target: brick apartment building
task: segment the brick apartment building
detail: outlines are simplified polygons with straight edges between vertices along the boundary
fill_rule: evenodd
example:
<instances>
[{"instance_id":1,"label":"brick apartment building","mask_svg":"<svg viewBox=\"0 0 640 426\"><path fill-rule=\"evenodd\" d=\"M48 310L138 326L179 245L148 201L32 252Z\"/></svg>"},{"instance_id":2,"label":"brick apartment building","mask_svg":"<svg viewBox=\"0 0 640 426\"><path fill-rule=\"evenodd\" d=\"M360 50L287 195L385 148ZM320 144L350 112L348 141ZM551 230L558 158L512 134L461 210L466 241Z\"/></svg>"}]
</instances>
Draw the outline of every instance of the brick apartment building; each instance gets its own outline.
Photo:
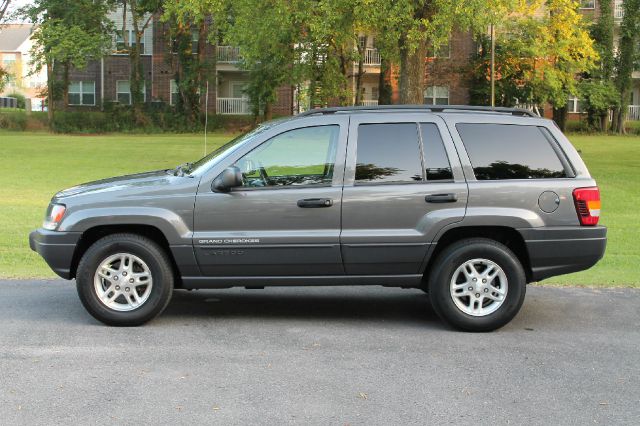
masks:
<instances>
[{"instance_id":1,"label":"brick apartment building","mask_svg":"<svg viewBox=\"0 0 640 426\"><path fill-rule=\"evenodd\" d=\"M477 53L477 45L470 34L457 32L452 35L448 45L428 54L425 79L426 85L424 104L469 104L469 81L464 69ZM106 102L131 103L131 96L129 90L129 60L127 55L114 53L100 60L92 62L85 70L72 72L69 98L71 105L78 109L90 108L99 109ZM143 37L142 60L145 78L145 101L175 104L177 90L174 79L175 71L172 67L168 52L170 45L167 25L161 22L158 15L153 18ZM236 46L210 46L206 50L206 55L216 55L217 67L215 82L209 89L209 111L221 114L243 115L251 113L248 98L243 92L248 80L247 73L237 65L241 54ZM362 78L362 105L377 105L380 66L380 56L375 46L375 37L368 36L361 41L365 44L364 74ZM296 104L295 88L286 86L279 89L277 100L273 110L275 114L286 115L295 113L303 107ZM640 120L640 72L635 71L634 76L633 102L629 107L630 119ZM582 0L581 12L593 18L598 15L598 0ZM580 100L574 97L567 101L571 118L578 118L582 112ZM622 0L615 0L616 36L619 31L619 26L622 16ZM122 13L114 12L112 16L117 29L122 29ZM397 80L392 77L393 99L398 101ZM356 86L357 64L353 63L352 81L354 92ZM114 36L114 52L119 40L118 36ZM195 33L193 43L199 43ZM132 24L127 22L129 32Z\"/></svg>"},{"instance_id":2,"label":"brick apartment building","mask_svg":"<svg viewBox=\"0 0 640 426\"><path fill-rule=\"evenodd\" d=\"M30 64L31 59L31 55L30 51L33 45L31 35L33 28L33 24L8 24L0 27L0 66L9 73L9 80L1 94L4 95L18 92L30 98L34 98L38 97L41 90L46 84L46 70L41 70L35 73Z\"/></svg>"}]
</instances>

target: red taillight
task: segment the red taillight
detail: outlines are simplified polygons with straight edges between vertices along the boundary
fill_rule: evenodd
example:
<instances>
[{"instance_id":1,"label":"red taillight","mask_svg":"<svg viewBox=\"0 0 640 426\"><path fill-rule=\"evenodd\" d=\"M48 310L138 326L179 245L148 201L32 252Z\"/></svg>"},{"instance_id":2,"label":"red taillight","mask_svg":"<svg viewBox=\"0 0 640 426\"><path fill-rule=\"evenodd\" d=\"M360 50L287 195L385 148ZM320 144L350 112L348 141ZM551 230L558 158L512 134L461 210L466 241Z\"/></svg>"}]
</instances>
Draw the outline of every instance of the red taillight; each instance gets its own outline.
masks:
<instances>
[{"instance_id":1,"label":"red taillight","mask_svg":"<svg viewBox=\"0 0 640 426\"><path fill-rule=\"evenodd\" d=\"M573 196L577 212L581 225L586 226L593 226L597 225L599 218L601 205L599 188L595 187L588 187L586 188L578 188L573 191Z\"/></svg>"}]
</instances>

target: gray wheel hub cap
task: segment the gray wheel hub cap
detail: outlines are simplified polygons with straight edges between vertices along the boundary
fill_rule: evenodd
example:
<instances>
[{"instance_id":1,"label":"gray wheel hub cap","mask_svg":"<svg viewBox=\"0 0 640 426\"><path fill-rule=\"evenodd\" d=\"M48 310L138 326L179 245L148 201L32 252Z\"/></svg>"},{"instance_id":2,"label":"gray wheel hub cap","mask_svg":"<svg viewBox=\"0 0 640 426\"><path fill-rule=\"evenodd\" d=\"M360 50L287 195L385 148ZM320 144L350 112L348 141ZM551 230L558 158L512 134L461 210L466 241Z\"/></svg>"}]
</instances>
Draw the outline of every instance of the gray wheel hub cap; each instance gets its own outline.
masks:
<instances>
[{"instance_id":1,"label":"gray wheel hub cap","mask_svg":"<svg viewBox=\"0 0 640 426\"><path fill-rule=\"evenodd\" d=\"M506 275L501 267L492 260L478 258L466 261L454 271L450 284L450 293L453 301L458 309L466 314L479 317L491 314L500 308L507 296L508 286Z\"/></svg>"},{"instance_id":2,"label":"gray wheel hub cap","mask_svg":"<svg viewBox=\"0 0 640 426\"><path fill-rule=\"evenodd\" d=\"M94 276L94 288L99 300L107 307L113 310L122 312L131 311L140 307L149 299L153 284L151 272L147 264L141 258L129 253L118 253L108 257L100 263Z\"/></svg>"}]
</instances>

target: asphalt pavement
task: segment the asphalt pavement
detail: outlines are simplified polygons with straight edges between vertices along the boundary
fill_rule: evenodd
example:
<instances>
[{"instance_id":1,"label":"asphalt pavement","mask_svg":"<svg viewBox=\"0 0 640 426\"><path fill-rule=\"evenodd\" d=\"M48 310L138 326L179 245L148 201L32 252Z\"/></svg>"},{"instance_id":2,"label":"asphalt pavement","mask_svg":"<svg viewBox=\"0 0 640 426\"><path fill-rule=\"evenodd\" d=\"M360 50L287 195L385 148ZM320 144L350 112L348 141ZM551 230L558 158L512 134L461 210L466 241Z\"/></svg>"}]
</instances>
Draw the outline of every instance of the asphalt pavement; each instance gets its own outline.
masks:
<instances>
[{"instance_id":1,"label":"asphalt pavement","mask_svg":"<svg viewBox=\"0 0 640 426\"><path fill-rule=\"evenodd\" d=\"M260 290L177 291L163 316L139 328L112 328L101 325L85 312L77 297L73 282L59 281L0 281L0 425L103 424L302 424L343 425L476 424L640 424L640 290L530 287L522 311L509 325L494 333L476 334L454 331L442 323L431 310L427 296L420 291L375 287L271 288Z\"/></svg>"}]
</instances>

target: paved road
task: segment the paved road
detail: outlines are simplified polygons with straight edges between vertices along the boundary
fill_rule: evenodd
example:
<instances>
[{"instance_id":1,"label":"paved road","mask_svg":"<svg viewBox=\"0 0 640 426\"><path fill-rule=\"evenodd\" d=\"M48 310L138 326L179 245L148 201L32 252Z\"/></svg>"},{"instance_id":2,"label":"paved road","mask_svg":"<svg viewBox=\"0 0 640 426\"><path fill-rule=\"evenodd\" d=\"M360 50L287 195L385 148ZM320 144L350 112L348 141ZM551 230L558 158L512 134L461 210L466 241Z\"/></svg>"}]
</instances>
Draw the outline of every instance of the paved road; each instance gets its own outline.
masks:
<instances>
[{"instance_id":1,"label":"paved road","mask_svg":"<svg viewBox=\"0 0 640 426\"><path fill-rule=\"evenodd\" d=\"M144 328L105 328L83 312L72 283L61 281L0 281L0 423L5 425L28 424L212 424L434 424L638 424L640 420L640 290L587 290L532 287L520 315L508 326L489 335L454 332L436 319L422 292L377 287L313 288L177 292L165 314Z\"/></svg>"}]
</instances>

